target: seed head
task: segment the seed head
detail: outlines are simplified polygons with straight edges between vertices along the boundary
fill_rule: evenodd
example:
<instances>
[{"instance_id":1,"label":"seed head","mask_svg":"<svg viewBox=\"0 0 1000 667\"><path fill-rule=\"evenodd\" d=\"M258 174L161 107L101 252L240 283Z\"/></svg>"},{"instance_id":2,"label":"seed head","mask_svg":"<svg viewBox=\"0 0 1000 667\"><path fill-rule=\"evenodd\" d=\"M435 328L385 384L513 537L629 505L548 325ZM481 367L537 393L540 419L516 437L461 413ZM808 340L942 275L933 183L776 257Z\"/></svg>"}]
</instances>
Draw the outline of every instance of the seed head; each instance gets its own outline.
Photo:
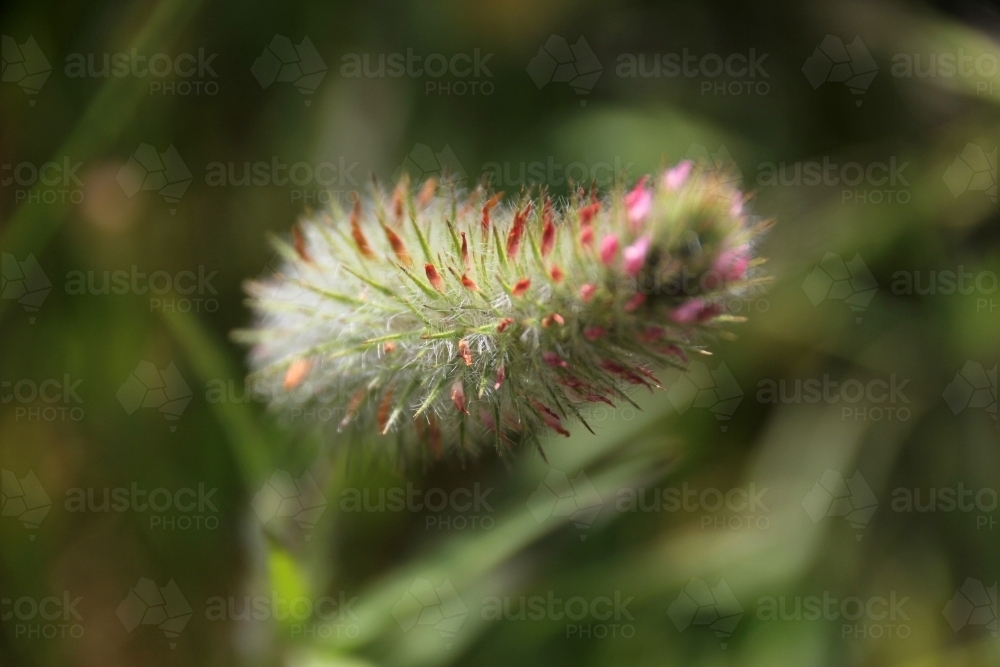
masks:
<instances>
[{"instance_id":1,"label":"seed head","mask_svg":"<svg viewBox=\"0 0 1000 667\"><path fill-rule=\"evenodd\" d=\"M407 456L421 458L476 452L486 443L503 450L523 442L538 444L545 433L568 434L566 423L584 418L588 404L629 402L633 389L659 387L653 371L668 367L682 368L727 323L741 319L726 313L726 303L760 280L753 242L767 224L751 222L744 195L717 174L684 162L660 174L641 178L630 190L618 189L603 197L579 191L562 201L526 196L502 204L503 193L457 194L430 180L412 195L408 185L389 193L377 190L347 213L337 209L294 226L291 243L275 242L284 264L277 272L248 284L256 322L238 337L252 345L250 363L259 386L266 387L275 404L327 416L345 440L380 443Z\"/></svg>"}]
</instances>

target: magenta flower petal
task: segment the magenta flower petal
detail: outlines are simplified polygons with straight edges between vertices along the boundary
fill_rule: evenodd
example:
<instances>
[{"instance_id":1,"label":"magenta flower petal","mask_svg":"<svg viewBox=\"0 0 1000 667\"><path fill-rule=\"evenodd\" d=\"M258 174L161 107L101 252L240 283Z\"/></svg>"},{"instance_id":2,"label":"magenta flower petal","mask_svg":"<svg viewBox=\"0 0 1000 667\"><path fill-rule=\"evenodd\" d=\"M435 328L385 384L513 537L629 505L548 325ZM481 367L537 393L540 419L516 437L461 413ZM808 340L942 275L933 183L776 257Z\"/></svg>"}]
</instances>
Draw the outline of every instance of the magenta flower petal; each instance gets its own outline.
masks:
<instances>
[{"instance_id":1,"label":"magenta flower petal","mask_svg":"<svg viewBox=\"0 0 1000 667\"><path fill-rule=\"evenodd\" d=\"M740 217L743 213L743 195L739 192L734 193L729 212L734 217Z\"/></svg>"},{"instance_id":2,"label":"magenta flower petal","mask_svg":"<svg viewBox=\"0 0 1000 667\"><path fill-rule=\"evenodd\" d=\"M665 173L663 177L663 186L669 190L675 190L682 186L687 180L693 168L693 163L689 160L683 160Z\"/></svg>"},{"instance_id":3,"label":"magenta flower petal","mask_svg":"<svg viewBox=\"0 0 1000 667\"><path fill-rule=\"evenodd\" d=\"M636 276L642 268L645 262L651 243L651 236L645 235L623 250L623 262L626 273L631 276Z\"/></svg>"},{"instance_id":4,"label":"magenta flower petal","mask_svg":"<svg viewBox=\"0 0 1000 667\"><path fill-rule=\"evenodd\" d=\"M680 324L689 324L698 320L702 311L707 305L703 299L695 298L686 302L672 311L669 316L671 320Z\"/></svg>"},{"instance_id":5,"label":"magenta flower petal","mask_svg":"<svg viewBox=\"0 0 1000 667\"><path fill-rule=\"evenodd\" d=\"M600 247L600 256L601 260L604 265L610 265L617 254L619 246L619 242L617 236L613 234L609 234L602 239Z\"/></svg>"},{"instance_id":6,"label":"magenta flower petal","mask_svg":"<svg viewBox=\"0 0 1000 667\"><path fill-rule=\"evenodd\" d=\"M623 199L626 208L628 220L633 229L638 229L645 221L648 216L652 206L652 192L646 188L646 182L647 178L643 177L636 185Z\"/></svg>"},{"instance_id":7,"label":"magenta flower petal","mask_svg":"<svg viewBox=\"0 0 1000 667\"><path fill-rule=\"evenodd\" d=\"M750 250L748 245L744 244L739 246L725 250L718 255L713 265L713 272L722 277L724 281L729 282L740 280L744 277L750 261Z\"/></svg>"}]
</instances>

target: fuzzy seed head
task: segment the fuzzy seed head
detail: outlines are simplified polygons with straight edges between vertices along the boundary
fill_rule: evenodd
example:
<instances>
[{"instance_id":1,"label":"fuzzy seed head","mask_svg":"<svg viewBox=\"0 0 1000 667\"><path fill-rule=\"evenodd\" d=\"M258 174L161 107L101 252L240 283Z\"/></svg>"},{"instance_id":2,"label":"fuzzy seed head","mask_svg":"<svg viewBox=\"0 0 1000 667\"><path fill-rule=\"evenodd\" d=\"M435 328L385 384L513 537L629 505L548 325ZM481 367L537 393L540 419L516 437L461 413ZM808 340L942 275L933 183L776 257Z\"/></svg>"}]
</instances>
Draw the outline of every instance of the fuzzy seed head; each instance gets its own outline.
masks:
<instances>
[{"instance_id":1,"label":"fuzzy seed head","mask_svg":"<svg viewBox=\"0 0 1000 667\"><path fill-rule=\"evenodd\" d=\"M726 313L725 304L761 280L753 250L756 237L767 225L751 221L744 196L721 175L685 163L603 196L579 191L561 202L522 195L518 202L502 203L502 193L457 194L432 179L411 193L408 184L358 200L350 212L336 210L295 225L290 243L275 242L284 263L277 272L247 284L257 322L238 336L251 345L250 363L258 386L266 387L276 407L325 409L345 440L364 442L414 458L473 453L486 444L504 451L521 442L538 444L545 433L568 434L566 424L580 419L588 404L629 402L633 389L658 387L653 371L668 367L682 368L725 324L739 319Z\"/></svg>"}]
</instances>

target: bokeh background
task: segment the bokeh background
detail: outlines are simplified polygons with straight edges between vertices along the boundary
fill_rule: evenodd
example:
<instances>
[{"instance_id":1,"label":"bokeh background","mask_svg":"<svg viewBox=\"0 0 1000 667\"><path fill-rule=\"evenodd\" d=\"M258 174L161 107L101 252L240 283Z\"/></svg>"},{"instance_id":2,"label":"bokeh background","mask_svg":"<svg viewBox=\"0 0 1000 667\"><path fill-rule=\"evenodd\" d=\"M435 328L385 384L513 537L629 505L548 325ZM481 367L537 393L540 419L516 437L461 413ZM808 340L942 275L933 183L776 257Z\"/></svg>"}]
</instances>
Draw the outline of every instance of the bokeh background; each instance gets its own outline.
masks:
<instances>
[{"instance_id":1,"label":"bokeh background","mask_svg":"<svg viewBox=\"0 0 1000 667\"><path fill-rule=\"evenodd\" d=\"M0 550L0 664L13 666L222 665L603 665L988 667L999 664L996 582L1000 573L1000 447L997 430L1000 241L996 160L1000 129L1000 17L990 5L886 2L412 2L260 3L165 0L158 2L10 2L0 11L3 39L0 218L3 282L0 304L0 464L3 486ZM406 170L416 179L444 172L472 186L488 174L508 193L530 183L565 193L569 181L597 178L606 188L685 157L730 168L754 194L753 212L778 222L761 247L774 282L732 306L750 318L685 377L664 376L665 391L636 397L645 410L594 411L594 430L547 443L547 464L535 452L416 470L344 452L321 412L278 419L243 388L244 352L228 335L249 322L240 283L269 269L268 234L284 235L298 216ZM378 58L409 53L440 74L379 75ZM669 54L693 56L686 74L667 67ZM829 390L821 397L794 388L817 383ZM757 60L746 71L733 53Z\"/></svg>"}]
</instances>

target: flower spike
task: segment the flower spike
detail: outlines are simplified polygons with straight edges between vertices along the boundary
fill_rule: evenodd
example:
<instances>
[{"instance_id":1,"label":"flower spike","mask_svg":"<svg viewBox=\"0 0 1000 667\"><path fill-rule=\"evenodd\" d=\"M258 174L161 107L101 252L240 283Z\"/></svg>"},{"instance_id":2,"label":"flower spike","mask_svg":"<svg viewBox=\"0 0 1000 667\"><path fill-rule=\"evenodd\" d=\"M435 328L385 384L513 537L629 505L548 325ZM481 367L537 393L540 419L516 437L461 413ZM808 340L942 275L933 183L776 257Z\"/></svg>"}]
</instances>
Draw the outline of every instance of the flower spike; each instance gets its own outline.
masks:
<instances>
[{"instance_id":1,"label":"flower spike","mask_svg":"<svg viewBox=\"0 0 1000 667\"><path fill-rule=\"evenodd\" d=\"M429 459L468 454L489 443L505 453L517 442L538 445L545 434L569 435L569 423L592 403L627 397L636 389L660 387L654 372L668 366L681 368L735 318L725 310L761 280L755 235L767 226L754 221L748 198L724 176L687 161L604 195L580 190L566 201L525 195L515 205L501 205L501 192L458 193L431 180L411 191L408 181L388 193L378 189L356 200L350 212L331 211L295 224L289 245L279 244L284 266L247 286L257 321L239 337L251 345L250 362L256 381L273 399L274 409L332 408L337 438Z\"/></svg>"}]
</instances>

